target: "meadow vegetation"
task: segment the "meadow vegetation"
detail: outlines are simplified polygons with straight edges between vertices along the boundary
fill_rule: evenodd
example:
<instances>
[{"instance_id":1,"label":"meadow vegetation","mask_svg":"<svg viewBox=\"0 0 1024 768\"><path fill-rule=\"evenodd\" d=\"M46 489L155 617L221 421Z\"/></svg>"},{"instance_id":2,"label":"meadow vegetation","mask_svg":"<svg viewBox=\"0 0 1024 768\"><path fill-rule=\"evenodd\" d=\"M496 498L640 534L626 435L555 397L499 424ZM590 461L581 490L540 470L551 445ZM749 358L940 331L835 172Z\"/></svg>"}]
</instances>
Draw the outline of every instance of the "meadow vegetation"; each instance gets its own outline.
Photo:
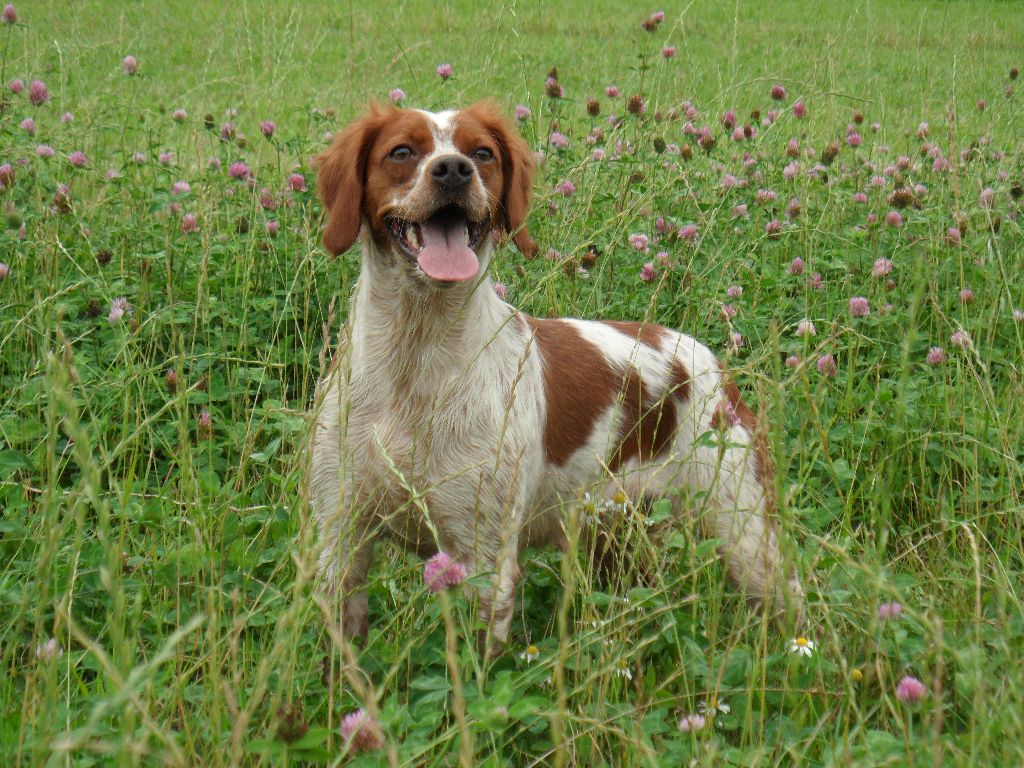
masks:
<instances>
[{"instance_id":1,"label":"meadow vegetation","mask_svg":"<svg viewBox=\"0 0 1024 768\"><path fill-rule=\"evenodd\" d=\"M320 3L62 3L41 0L4 8L0 33L0 764L13 766L446 765L855 765L1024 765L1024 523L1024 140L1021 135L1024 16L1018 3L675 3L638 10L628 4ZM580 499L566 514L585 525L589 504L619 504L635 566L601 579L588 552L527 551L510 645L494 662L477 653L475 609L462 586L430 590L422 560L381 544L368 587L373 620L365 646L340 641L336 607L318 591L306 486L308 407L344 320L360 261L355 251L331 260L319 244L322 216L311 158L372 98L436 110L488 96L500 104L538 153L530 228L542 251L532 262L505 245L491 266L505 299L529 314L651 320L684 330L719 351L769 429L786 552L808 588L807 624L782 627L764 620L729 586L700 520L669 522L663 503L644 508L627 499ZM645 545L649 523L668 525L658 548Z\"/></svg>"}]
</instances>

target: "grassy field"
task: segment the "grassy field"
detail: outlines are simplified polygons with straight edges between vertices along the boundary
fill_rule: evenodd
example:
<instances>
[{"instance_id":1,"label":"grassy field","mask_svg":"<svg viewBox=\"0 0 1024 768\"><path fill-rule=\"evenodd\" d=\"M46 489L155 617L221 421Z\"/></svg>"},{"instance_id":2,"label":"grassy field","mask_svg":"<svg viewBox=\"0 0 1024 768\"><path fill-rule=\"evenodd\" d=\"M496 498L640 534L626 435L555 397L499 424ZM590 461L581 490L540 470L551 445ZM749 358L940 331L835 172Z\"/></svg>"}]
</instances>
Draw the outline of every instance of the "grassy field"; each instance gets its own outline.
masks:
<instances>
[{"instance_id":1,"label":"grassy field","mask_svg":"<svg viewBox=\"0 0 1024 768\"><path fill-rule=\"evenodd\" d=\"M682 765L1013 766L1024 764L1024 472L1024 215L1023 6L1020 2L670 3L651 32L641 26L657 9L605 2L553 4L65 2L18 2L15 23L0 22L0 756L3 766L455 765L674 766ZM473 605L458 588L435 596L424 586L422 560L382 545L369 583L373 620L366 646L342 645L325 630L335 611L317 590L305 485L307 406L342 322L359 264L355 252L331 261L322 249L311 157L371 98L386 100L399 87L407 105L438 109L489 96L506 109L529 108L519 127L542 155L529 225L543 252L534 262L503 249L491 268L513 304L532 314L654 320L687 331L721 352L770 426L788 554L809 589L807 626L778 628L744 606L696 525L677 524L648 559L649 580L596 579L589 552L527 552L510 646L488 664L476 653ZM383 739L342 737L342 719L362 706Z\"/></svg>"}]
</instances>

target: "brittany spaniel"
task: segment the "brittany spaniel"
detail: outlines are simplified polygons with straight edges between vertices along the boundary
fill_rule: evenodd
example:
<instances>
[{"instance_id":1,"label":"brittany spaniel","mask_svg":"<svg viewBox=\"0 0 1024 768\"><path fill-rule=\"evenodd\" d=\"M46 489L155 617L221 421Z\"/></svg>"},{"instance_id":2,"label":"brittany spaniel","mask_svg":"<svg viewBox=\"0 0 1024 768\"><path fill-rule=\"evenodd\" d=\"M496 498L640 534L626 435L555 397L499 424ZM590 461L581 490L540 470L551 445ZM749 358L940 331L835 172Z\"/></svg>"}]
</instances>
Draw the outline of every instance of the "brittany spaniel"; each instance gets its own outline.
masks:
<instances>
[{"instance_id":1,"label":"brittany spaniel","mask_svg":"<svg viewBox=\"0 0 1024 768\"><path fill-rule=\"evenodd\" d=\"M670 498L680 518L697 506L707 514L733 581L754 601L775 614L801 611L802 593L798 580L781 563L773 514L773 465L756 420L714 355L694 338L658 325L634 322L531 318L498 298L487 271L498 234L509 236L525 256L537 249L526 228L532 169L532 151L491 104L440 113L375 106L336 137L318 159L318 189L328 215L323 243L335 255L360 242L362 259L345 336L315 401L310 494L321 537L320 572L332 590L340 590L342 632L348 636L366 635L369 610L364 588L376 538L384 534L423 556L442 550L474 572L490 573L489 586L478 588L481 611L493 639L506 642L519 572L518 554L525 545L567 545L565 509L588 492L600 498L624 497L633 501L599 509L607 517L641 509L642 499ZM681 487L692 491L685 504Z\"/></svg>"}]
</instances>

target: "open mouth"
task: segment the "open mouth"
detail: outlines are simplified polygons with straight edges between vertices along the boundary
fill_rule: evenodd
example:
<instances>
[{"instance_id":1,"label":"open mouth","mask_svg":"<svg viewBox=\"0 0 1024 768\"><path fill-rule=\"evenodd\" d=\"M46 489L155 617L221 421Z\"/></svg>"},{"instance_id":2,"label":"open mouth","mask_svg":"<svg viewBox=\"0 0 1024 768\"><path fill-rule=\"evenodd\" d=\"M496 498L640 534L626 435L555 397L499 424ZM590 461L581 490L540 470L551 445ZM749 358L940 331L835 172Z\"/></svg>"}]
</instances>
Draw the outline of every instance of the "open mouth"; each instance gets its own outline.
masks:
<instances>
[{"instance_id":1,"label":"open mouth","mask_svg":"<svg viewBox=\"0 0 1024 768\"><path fill-rule=\"evenodd\" d=\"M485 232L484 223L471 221L464 210L456 206L448 206L439 210L423 221L417 222L395 217L388 218L387 225L391 236L401 252L417 264L428 277L445 282L459 282L473 279L479 271L479 263L475 250L482 240Z\"/></svg>"}]
</instances>

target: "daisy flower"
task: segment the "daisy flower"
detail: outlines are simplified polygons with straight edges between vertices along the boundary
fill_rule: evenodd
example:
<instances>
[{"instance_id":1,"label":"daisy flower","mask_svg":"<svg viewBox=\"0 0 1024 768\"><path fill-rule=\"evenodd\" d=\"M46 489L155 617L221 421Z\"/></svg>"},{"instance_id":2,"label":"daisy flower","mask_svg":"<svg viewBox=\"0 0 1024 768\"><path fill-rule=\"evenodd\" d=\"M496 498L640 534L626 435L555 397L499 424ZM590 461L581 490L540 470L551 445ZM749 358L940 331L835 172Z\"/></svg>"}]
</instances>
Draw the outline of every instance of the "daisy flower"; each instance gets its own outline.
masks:
<instances>
[{"instance_id":1,"label":"daisy flower","mask_svg":"<svg viewBox=\"0 0 1024 768\"><path fill-rule=\"evenodd\" d=\"M529 644L523 652L519 654L519 658L526 661L528 663L535 661L539 656L539 650L537 646L533 644Z\"/></svg>"},{"instance_id":2,"label":"daisy flower","mask_svg":"<svg viewBox=\"0 0 1024 768\"><path fill-rule=\"evenodd\" d=\"M732 708L725 701L719 700L715 695L710 698L702 701L699 705L699 712L707 717L714 717L718 714L729 714Z\"/></svg>"},{"instance_id":3,"label":"daisy flower","mask_svg":"<svg viewBox=\"0 0 1024 768\"><path fill-rule=\"evenodd\" d=\"M815 643L807 638L800 636L790 641L789 646L789 653L809 657L813 655L815 648Z\"/></svg>"},{"instance_id":4,"label":"daisy flower","mask_svg":"<svg viewBox=\"0 0 1024 768\"><path fill-rule=\"evenodd\" d=\"M624 659L619 659L615 665L615 673L619 676L631 681L633 677L632 671L629 665L628 660Z\"/></svg>"}]
</instances>

